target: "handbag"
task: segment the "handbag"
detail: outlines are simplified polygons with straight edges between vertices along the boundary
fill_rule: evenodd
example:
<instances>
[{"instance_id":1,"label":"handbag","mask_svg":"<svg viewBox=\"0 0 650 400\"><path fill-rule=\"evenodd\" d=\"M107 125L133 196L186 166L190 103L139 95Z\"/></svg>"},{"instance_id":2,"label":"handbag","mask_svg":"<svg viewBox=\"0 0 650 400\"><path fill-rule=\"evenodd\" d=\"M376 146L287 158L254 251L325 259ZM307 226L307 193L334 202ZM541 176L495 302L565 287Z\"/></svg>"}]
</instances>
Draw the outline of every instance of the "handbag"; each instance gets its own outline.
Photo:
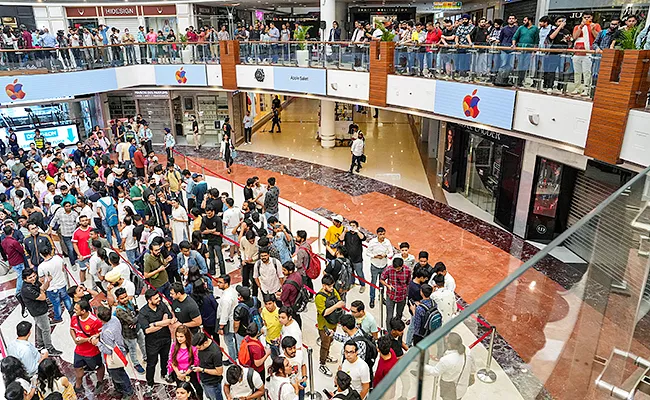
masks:
<instances>
[{"instance_id":1,"label":"handbag","mask_svg":"<svg viewBox=\"0 0 650 400\"><path fill-rule=\"evenodd\" d=\"M361 158L360 156L360 161L364 163L366 163L367 159L366 155L364 154L362 154Z\"/></svg>"},{"instance_id":2,"label":"handbag","mask_svg":"<svg viewBox=\"0 0 650 400\"><path fill-rule=\"evenodd\" d=\"M232 149L231 152L231 158L234 159L238 156L236 155L238 155L236 150L234 149Z\"/></svg>"}]
</instances>

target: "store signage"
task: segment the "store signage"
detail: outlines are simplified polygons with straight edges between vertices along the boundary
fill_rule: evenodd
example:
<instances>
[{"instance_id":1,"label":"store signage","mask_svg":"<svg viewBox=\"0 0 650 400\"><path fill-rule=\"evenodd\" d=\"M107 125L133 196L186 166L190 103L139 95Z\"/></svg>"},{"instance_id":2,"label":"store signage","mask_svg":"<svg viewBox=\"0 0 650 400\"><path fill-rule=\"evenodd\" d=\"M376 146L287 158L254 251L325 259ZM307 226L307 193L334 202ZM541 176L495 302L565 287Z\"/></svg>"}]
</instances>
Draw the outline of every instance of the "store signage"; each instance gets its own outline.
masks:
<instances>
[{"instance_id":1,"label":"store signage","mask_svg":"<svg viewBox=\"0 0 650 400\"><path fill-rule=\"evenodd\" d=\"M270 66L236 65L237 79L237 83L239 87L243 87L259 89L274 89L274 72L276 67Z\"/></svg>"},{"instance_id":2,"label":"store signage","mask_svg":"<svg viewBox=\"0 0 650 400\"><path fill-rule=\"evenodd\" d=\"M433 10L436 11L442 11L461 10L462 8L462 2L433 2Z\"/></svg>"},{"instance_id":3,"label":"store signage","mask_svg":"<svg viewBox=\"0 0 650 400\"><path fill-rule=\"evenodd\" d=\"M102 70L80 71L54 74L7 76L0 76L0 88L4 89L5 93L0 95L0 105L67 98L78 95L85 95L91 93L99 93L117 89L117 82L115 68Z\"/></svg>"},{"instance_id":4,"label":"store signage","mask_svg":"<svg viewBox=\"0 0 650 400\"><path fill-rule=\"evenodd\" d=\"M156 85L183 86L207 86L206 71L205 65L199 65L184 64L180 65L155 65Z\"/></svg>"},{"instance_id":5,"label":"store signage","mask_svg":"<svg viewBox=\"0 0 650 400\"><path fill-rule=\"evenodd\" d=\"M434 109L435 113L453 117L467 121L490 125L508 130L512 129L516 91L512 90L452 82L438 81L436 85Z\"/></svg>"},{"instance_id":6,"label":"store signage","mask_svg":"<svg viewBox=\"0 0 650 400\"><path fill-rule=\"evenodd\" d=\"M407 13L411 13L415 15L416 11L416 7L354 7L349 10L353 13L359 13L382 14L388 14Z\"/></svg>"},{"instance_id":7,"label":"store signage","mask_svg":"<svg viewBox=\"0 0 650 400\"><path fill-rule=\"evenodd\" d=\"M71 125L55 126L57 127L40 128L41 135L45 138L45 140L55 146L61 143L65 145L75 145L79 140L78 130L76 125L72 124ZM17 138L18 144L21 148L26 149L30 147L30 143L32 143L35 135L35 129L29 130L15 131ZM6 144L8 132L6 128L0 128L0 137Z\"/></svg>"},{"instance_id":8,"label":"store signage","mask_svg":"<svg viewBox=\"0 0 650 400\"><path fill-rule=\"evenodd\" d=\"M67 18L84 18L95 17L98 15L96 7L65 7Z\"/></svg>"},{"instance_id":9,"label":"store signage","mask_svg":"<svg viewBox=\"0 0 650 400\"><path fill-rule=\"evenodd\" d=\"M200 6L196 6L196 10L197 14L209 15L214 13L212 7Z\"/></svg>"},{"instance_id":10,"label":"store signage","mask_svg":"<svg viewBox=\"0 0 650 400\"><path fill-rule=\"evenodd\" d=\"M136 6L126 6L106 7L102 7L104 16L114 16L118 17L125 16L137 16Z\"/></svg>"},{"instance_id":11,"label":"store signage","mask_svg":"<svg viewBox=\"0 0 650 400\"><path fill-rule=\"evenodd\" d=\"M274 90L302 93L307 93L319 95L326 95L326 69L321 69L286 67L274 67Z\"/></svg>"},{"instance_id":12,"label":"store signage","mask_svg":"<svg viewBox=\"0 0 650 400\"><path fill-rule=\"evenodd\" d=\"M176 16L176 5L163 5L161 6L141 6L141 15L150 16Z\"/></svg>"},{"instance_id":13,"label":"store signage","mask_svg":"<svg viewBox=\"0 0 650 400\"><path fill-rule=\"evenodd\" d=\"M133 97L137 99L169 99L169 92L160 90L137 90L133 92Z\"/></svg>"}]
</instances>

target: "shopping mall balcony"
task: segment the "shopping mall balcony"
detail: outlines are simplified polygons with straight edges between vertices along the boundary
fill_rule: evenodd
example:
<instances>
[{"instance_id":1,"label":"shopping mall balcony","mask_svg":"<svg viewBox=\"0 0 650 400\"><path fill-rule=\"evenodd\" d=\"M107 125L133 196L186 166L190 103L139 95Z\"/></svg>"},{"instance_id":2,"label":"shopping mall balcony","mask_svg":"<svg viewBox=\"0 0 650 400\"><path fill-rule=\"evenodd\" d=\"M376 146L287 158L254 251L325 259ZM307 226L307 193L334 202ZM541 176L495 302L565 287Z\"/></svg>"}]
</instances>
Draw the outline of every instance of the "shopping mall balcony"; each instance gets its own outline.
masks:
<instances>
[{"instance_id":1,"label":"shopping mall balcony","mask_svg":"<svg viewBox=\"0 0 650 400\"><path fill-rule=\"evenodd\" d=\"M602 53L557 49L444 46L397 46L392 41L355 44L344 42L292 42L282 43L226 41L210 44L166 43L10 51L2 50L3 72L1 82L8 96L0 104L47 100L135 87L186 87L221 88L228 91L246 90L263 91L369 105L492 130L520 137L537 139L612 164L626 163L646 167L646 114L632 109L645 109L647 96L648 51L606 50ZM572 60L576 57L586 57L591 65L591 72L574 74ZM143 54L152 64L140 64Z\"/></svg>"}]
</instances>

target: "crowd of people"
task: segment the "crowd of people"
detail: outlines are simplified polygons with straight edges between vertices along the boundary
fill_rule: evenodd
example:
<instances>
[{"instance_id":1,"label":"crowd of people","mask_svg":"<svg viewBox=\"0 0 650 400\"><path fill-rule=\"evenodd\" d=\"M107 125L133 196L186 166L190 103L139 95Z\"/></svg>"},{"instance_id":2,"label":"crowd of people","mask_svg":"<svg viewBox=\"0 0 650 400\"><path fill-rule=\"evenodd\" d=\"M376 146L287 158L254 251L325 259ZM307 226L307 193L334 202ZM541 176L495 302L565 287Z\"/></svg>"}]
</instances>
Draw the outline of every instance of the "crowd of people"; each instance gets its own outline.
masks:
<instances>
[{"instance_id":1,"label":"crowd of people","mask_svg":"<svg viewBox=\"0 0 650 400\"><path fill-rule=\"evenodd\" d=\"M8 400L68 397L87 390L106 391L109 376L116 397L130 398L135 392L127 371L144 375L149 396L154 394L156 374L170 384L177 384L177 398L254 399L266 394L273 400L303 399L307 381L317 378L306 373L306 345L303 341L304 314L315 313L320 345L317 374L333 378L341 398L364 398L406 351L456 314L455 281L441 261L431 267L427 251L412 256L408 242L394 248L382 227L371 240L355 220L344 224L343 216L335 215L324 237L325 263L313 251L305 230L291 231L279 219L280 189L274 176L262 183L258 177L249 177L243 190L244 203L236 204L233 195L209 187L202 175L178 168L170 150L164 166L153 151L148 122L138 115L124 123L116 123L106 133L97 126L87 140L69 148L49 144L38 130L28 149L19 148L12 132L2 154L0 200L2 227L1 255L16 273L16 293L23 319L16 327L17 339L7 344L8 357L0 363ZM447 380L464 381L472 373L472 362L459 363L463 345L450 343L439 355L451 359L434 372ZM61 364L55 359L63 353L52 340L52 326L60 324L69 321L69 333L75 345L73 358L74 380L61 374ZM385 321L377 321L369 311L377 305L379 286L385 288ZM355 284L363 294L369 284L369 301L349 299ZM334 341L344 344L340 363L330 349ZM235 285L228 271L241 270L242 283ZM371 279L364 276L364 253L370 260ZM91 389L85 378L93 373L98 381Z\"/></svg>"}]
</instances>

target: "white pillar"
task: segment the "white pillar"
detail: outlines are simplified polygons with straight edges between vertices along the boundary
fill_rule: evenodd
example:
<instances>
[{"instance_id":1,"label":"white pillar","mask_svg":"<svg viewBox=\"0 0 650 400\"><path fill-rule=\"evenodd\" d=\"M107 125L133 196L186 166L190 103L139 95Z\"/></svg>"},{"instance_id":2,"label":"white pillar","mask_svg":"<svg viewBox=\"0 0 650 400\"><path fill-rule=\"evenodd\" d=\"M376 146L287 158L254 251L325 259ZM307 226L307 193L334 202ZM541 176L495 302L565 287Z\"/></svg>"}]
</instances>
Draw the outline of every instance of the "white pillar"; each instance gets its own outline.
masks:
<instances>
[{"instance_id":1,"label":"white pillar","mask_svg":"<svg viewBox=\"0 0 650 400\"><path fill-rule=\"evenodd\" d=\"M332 27L332 23L336 17L336 4L335 0L320 0L320 20L326 22L326 27L323 33L322 38L323 41L327 41L329 38L329 33ZM341 21L338 21L340 27L341 25Z\"/></svg>"},{"instance_id":2,"label":"white pillar","mask_svg":"<svg viewBox=\"0 0 650 400\"><path fill-rule=\"evenodd\" d=\"M335 114L335 102L331 101L321 100L320 109L320 125L319 129L321 138L321 146L325 148L333 148L335 145L335 120L334 122Z\"/></svg>"}]
</instances>

